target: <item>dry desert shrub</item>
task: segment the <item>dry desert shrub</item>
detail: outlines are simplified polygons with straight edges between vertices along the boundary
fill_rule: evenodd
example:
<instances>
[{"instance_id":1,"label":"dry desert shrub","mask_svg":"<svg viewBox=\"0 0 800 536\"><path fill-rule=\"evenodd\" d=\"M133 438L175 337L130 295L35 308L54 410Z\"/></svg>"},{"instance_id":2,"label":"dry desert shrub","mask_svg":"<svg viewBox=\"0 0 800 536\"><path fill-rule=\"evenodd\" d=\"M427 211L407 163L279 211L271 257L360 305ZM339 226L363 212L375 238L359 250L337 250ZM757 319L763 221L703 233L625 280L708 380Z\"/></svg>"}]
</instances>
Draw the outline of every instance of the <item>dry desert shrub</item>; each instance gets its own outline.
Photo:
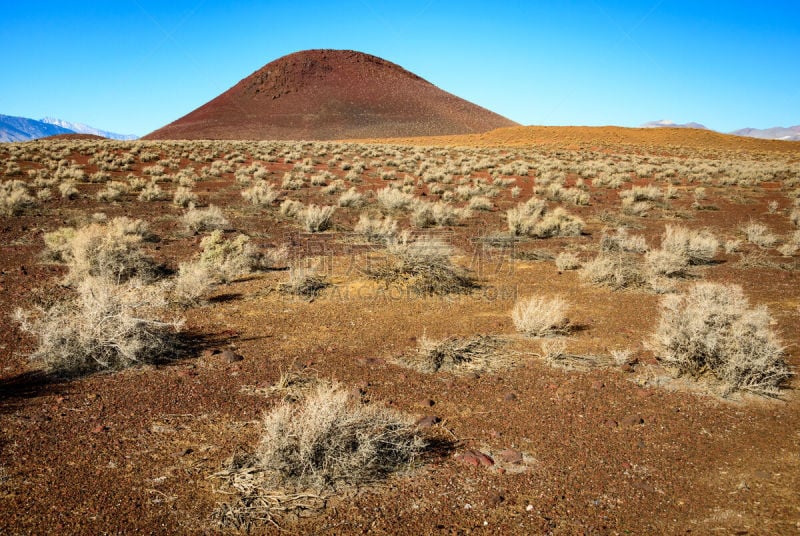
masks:
<instances>
[{"instance_id":1,"label":"dry desert shrub","mask_svg":"<svg viewBox=\"0 0 800 536\"><path fill-rule=\"evenodd\" d=\"M777 396L780 387L791 374L785 361L783 348L770 327L771 317L764 306L751 308L739 285L703 282L693 285L686 294L665 296L661 303L659 324L652 340L653 349L660 360L668 366L675 369L678 375L688 375L698 378L709 374L725 384L726 393L736 391L748 391L765 396Z\"/></svg>"},{"instance_id":2,"label":"dry desert shrub","mask_svg":"<svg viewBox=\"0 0 800 536\"><path fill-rule=\"evenodd\" d=\"M416 199L412 194L406 193L394 188L387 186L387 187L377 191L377 199L381 206L383 206L387 211L407 209L413 206Z\"/></svg>"},{"instance_id":3,"label":"dry desert shrub","mask_svg":"<svg viewBox=\"0 0 800 536\"><path fill-rule=\"evenodd\" d=\"M287 217L292 218L297 216L304 207L304 206L301 202L291 199L285 199L281 204L279 208L281 214Z\"/></svg>"},{"instance_id":4,"label":"dry desert shrub","mask_svg":"<svg viewBox=\"0 0 800 536\"><path fill-rule=\"evenodd\" d=\"M152 362L177 357L183 348L178 335L179 323L159 320L156 311L163 303L161 289L145 285L134 279L120 285L106 278L87 276L78 284L75 298L29 313L18 309L15 315L23 330L34 335L38 346L29 358L40 363L49 371L68 376L84 374L101 370L116 370L139 363Z\"/></svg>"},{"instance_id":5,"label":"dry desert shrub","mask_svg":"<svg viewBox=\"0 0 800 536\"><path fill-rule=\"evenodd\" d=\"M354 228L354 233L363 236L367 241L375 243L386 243L397 235L397 221L387 215L384 219L377 218L373 218L363 213Z\"/></svg>"},{"instance_id":6,"label":"dry desert shrub","mask_svg":"<svg viewBox=\"0 0 800 536\"><path fill-rule=\"evenodd\" d=\"M179 186L175 191L173 197L173 204L179 207L186 208L190 207L190 205L196 205L198 201L198 197L190 188Z\"/></svg>"},{"instance_id":7,"label":"dry desert shrub","mask_svg":"<svg viewBox=\"0 0 800 536\"><path fill-rule=\"evenodd\" d=\"M627 190L620 192L619 196L624 200L629 198L632 202L649 201L657 201L663 198L663 194L658 187L650 185L651 186L634 186Z\"/></svg>"},{"instance_id":8,"label":"dry desert shrub","mask_svg":"<svg viewBox=\"0 0 800 536\"><path fill-rule=\"evenodd\" d=\"M788 235L786 239L784 244L777 249L783 256L789 257L795 255L800 247L800 230L796 230Z\"/></svg>"},{"instance_id":9,"label":"dry desert shrub","mask_svg":"<svg viewBox=\"0 0 800 536\"><path fill-rule=\"evenodd\" d=\"M328 185L321 189L320 192L325 195L334 195L339 193L345 190L346 188L345 182L341 179L336 179L331 181Z\"/></svg>"},{"instance_id":10,"label":"dry desert shrub","mask_svg":"<svg viewBox=\"0 0 800 536\"><path fill-rule=\"evenodd\" d=\"M519 204L515 207L510 209L506 212L506 218L509 230L516 235L526 235L530 233L535 223L542 215L546 209L546 204L544 200L533 197L523 203Z\"/></svg>"},{"instance_id":11,"label":"dry desert shrub","mask_svg":"<svg viewBox=\"0 0 800 536\"><path fill-rule=\"evenodd\" d=\"M629 197L622 198L622 212L627 215L632 216L637 216L642 217L646 216L649 211L652 207L651 203L647 201L633 201L633 198Z\"/></svg>"},{"instance_id":12,"label":"dry desert shrub","mask_svg":"<svg viewBox=\"0 0 800 536\"><path fill-rule=\"evenodd\" d=\"M318 273L318 270L314 267L292 267L289 272L287 280L278 286L278 290L284 294L307 299L312 299L319 295L321 291L331 285L325 276Z\"/></svg>"},{"instance_id":13,"label":"dry desert shrub","mask_svg":"<svg viewBox=\"0 0 800 536\"><path fill-rule=\"evenodd\" d=\"M657 249L646 253L644 259L644 264L647 271L651 274L656 276L671 277L684 277L689 275L689 264L688 260L685 256L675 252L663 249Z\"/></svg>"},{"instance_id":14,"label":"dry desert shrub","mask_svg":"<svg viewBox=\"0 0 800 536\"><path fill-rule=\"evenodd\" d=\"M227 219L220 208L216 206L212 205L205 208L199 209L192 206L182 215L181 220L185 228L189 231L196 234L200 232L225 228L229 223Z\"/></svg>"},{"instance_id":15,"label":"dry desert shrub","mask_svg":"<svg viewBox=\"0 0 800 536\"><path fill-rule=\"evenodd\" d=\"M129 191L128 185L126 183L122 183L118 181L112 181L105 185L106 187L98 191L96 195L97 200L103 202L113 202L121 200L124 194Z\"/></svg>"},{"instance_id":16,"label":"dry desert shrub","mask_svg":"<svg viewBox=\"0 0 800 536\"><path fill-rule=\"evenodd\" d=\"M800 208L796 208L791 211L789 218L792 223L796 226L800 227Z\"/></svg>"},{"instance_id":17,"label":"dry desert shrub","mask_svg":"<svg viewBox=\"0 0 800 536\"><path fill-rule=\"evenodd\" d=\"M707 229L695 230L680 226L667 225L662 236L661 249L685 258L689 265L698 265L711 263L716 255L719 245L719 240Z\"/></svg>"},{"instance_id":18,"label":"dry desert shrub","mask_svg":"<svg viewBox=\"0 0 800 536\"><path fill-rule=\"evenodd\" d=\"M512 319L517 330L530 337L542 337L563 334L569 331L569 321L566 315L568 307L567 302L561 297L548 298L541 296L531 296L517 301L512 312Z\"/></svg>"},{"instance_id":19,"label":"dry desert shrub","mask_svg":"<svg viewBox=\"0 0 800 536\"><path fill-rule=\"evenodd\" d=\"M195 261L179 263L177 275L171 280L171 285L169 289L169 302L185 307L195 306L202 303L202 297L209 291L216 281L212 272L208 265Z\"/></svg>"},{"instance_id":20,"label":"dry desert shrub","mask_svg":"<svg viewBox=\"0 0 800 536\"><path fill-rule=\"evenodd\" d=\"M289 254L285 247L271 248L264 251L259 251L251 244L248 236L241 234L230 240L225 239L222 231L216 230L201 240L201 252L197 261L206 267L215 279L222 282L229 282L239 277L250 273L254 270L265 270L274 269L284 265Z\"/></svg>"},{"instance_id":21,"label":"dry desert shrub","mask_svg":"<svg viewBox=\"0 0 800 536\"><path fill-rule=\"evenodd\" d=\"M431 203L417 200L413 204L411 218L411 222L415 227L424 228L434 225L439 226L446 226L451 225L463 217L468 216L464 212L457 209L442 201Z\"/></svg>"},{"instance_id":22,"label":"dry desert shrub","mask_svg":"<svg viewBox=\"0 0 800 536\"><path fill-rule=\"evenodd\" d=\"M355 187L351 187L346 191L342 193L338 200L338 206L345 208L358 208L364 205L366 202L363 195L357 191Z\"/></svg>"},{"instance_id":23,"label":"dry desert shrub","mask_svg":"<svg viewBox=\"0 0 800 536\"><path fill-rule=\"evenodd\" d=\"M267 181L261 180L254 184L249 188L243 190L241 194L244 199L254 205L259 206L270 206L277 198L279 194Z\"/></svg>"},{"instance_id":24,"label":"dry desert shrub","mask_svg":"<svg viewBox=\"0 0 800 536\"><path fill-rule=\"evenodd\" d=\"M152 179L150 182L143 186L138 196L138 201L156 201L165 199L166 195L158 184Z\"/></svg>"},{"instance_id":25,"label":"dry desert shrub","mask_svg":"<svg viewBox=\"0 0 800 536\"><path fill-rule=\"evenodd\" d=\"M104 277L114 281L125 281L134 277L146 280L153 279L157 271L155 263L142 252L142 244L148 234L148 225L141 220L133 220L126 217L117 217L106 223L93 223L77 229L67 227L45 234L44 239L48 256L54 260L63 262L69 267L68 282L75 283L88 276Z\"/></svg>"},{"instance_id":26,"label":"dry desert shrub","mask_svg":"<svg viewBox=\"0 0 800 536\"><path fill-rule=\"evenodd\" d=\"M329 182L336 177L328 171L323 171L312 176L310 181L312 186L326 186Z\"/></svg>"},{"instance_id":27,"label":"dry desert shrub","mask_svg":"<svg viewBox=\"0 0 800 536\"><path fill-rule=\"evenodd\" d=\"M55 175L59 180L64 182L71 181L71 182L82 181L85 179L85 172L79 167L74 165L70 166L59 166Z\"/></svg>"},{"instance_id":28,"label":"dry desert shrub","mask_svg":"<svg viewBox=\"0 0 800 536\"><path fill-rule=\"evenodd\" d=\"M506 211L506 218L509 230L516 235L525 235L540 238L545 238L559 236L578 236L583 232L584 223L581 219L568 213L563 208L558 207L552 211L548 210L544 201L536 198L531 198L526 202Z\"/></svg>"},{"instance_id":29,"label":"dry desert shrub","mask_svg":"<svg viewBox=\"0 0 800 536\"><path fill-rule=\"evenodd\" d=\"M752 221L742 228L742 229L748 241L749 242L763 248L773 248L777 242L777 237L769 231L769 230L765 225Z\"/></svg>"},{"instance_id":30,"label":"dry desert shrub","mask_svg":"<svg viewBox=\"0 0 800 536\"><path fill-rule=\"evenodd\" d=\"M59 193L63 199L72 199L78 196L79 192L74 181L70 180L64 180L63 182L59 183L58 187Z\"/></svg>"},{"instance_id":31,"label":"dry desert shrub","mask_svg":"<svg viewBox=\"0 0 800 536\"><path fill-rule=\"evenodd\" d=\"M30 208L36 204L36 199L31 195L27 186L22 180L12 180L0 182L0 216L14 216L23 212L26 208Z\"/></svg>"},{"instance_id":32,"label":"dry desert shrub","mask_svg":"<svg viewBox=\"0 0 800 536\"><path fill-rule=\"evenodd\" d=\"M453 251L451 246L437 238L422 236L413 241L401 240L396 241L389 246L385 258L379 259L362 270L369 278L383 282L387 285L407 285L411 290L424 295L466 294L478 286L472 276L464 269L452 263L451 258Z\"/></svg>"},{"instance_id":33,"label":"dry desert shrub","mask_svg":"<svg viewBox=\"0 0 800 536\"><path fill-rule=\"evenodd\" d=\"M559 253L555 258L554 261L558 270L561 271L576 270L581 266L581 262L576 254L572 252L568 252L564 251Z\"/></svg>"},{"instance_id":34,"label":"dry desert shrub","mask_svg":"<svg viewBox=\"0 0 800 536\"><path fill-rule=\"evenodd\" d=\"M608 287L614 290L620 290L645 287L647 283L647 279L643 273L634 255L621 254L601 254L589 261L584 263L579 273L579 277L595 285Z\"/></svg>"},{"instance_id":35,"label":"dry desert shrub","mask_svg":"<svg viewBox=\"0 0 800 536\"><path fill-rule=\"evenodd\" d=\"M768 203L768 213L771 214L775 214L779 207L779 203L775 200L773 200Z\"/></svg>"},{"instance_id":36,"label":"dry desert shrub","mask_svg":"<svg viewBox=\"0 0 800 536\"><path fill-rule=\"evenodd\" d=\"M219 280L226 282L239 276L250 272L252 263L251 258L252 248L246 235L240 234L234 239L226 240L222 231L218 229L201 239L201 252L197 261L213 274Z\"/></svg>"},{"instance_id":37,"label":"dry desert shrub","mask_svg":"<svg viewBox=\"0 0 800 536\"><path fill-rule=\"evenodd\" d=\"M502 345L502 341L496 337L481 335L468 338L451 337L441 340L433 340L424 335L419 339L417 347L414 351L400 357L398 361L403 365L425 373L434 373L442 371L461 373L476 371L486 371L504 367L508 360L506 354L498 352L498 348Z\"/></svg>"},{"instance_id":38,"label":"dry desert shrub","mask_svg":"<svg viewBox=\"0 0 800 536\"><path fill-rule=\"evenodd\" d=\"M655 186L635 186L630 189L620 192L623 213L634 216L644 216L652 207L651 201L659 201L663 196L662 192Z\"/></svg>"},{"instance_id":39,"label":"dry desert shrub","mask_svg":"<svg viewBox=\"0 0 800 536\"><path fill-rule=\"evenodd\" d=\"M324 508L324 498L342 487L364 485L385 479L392 473L409 468L416 462L426 445L409 418L391 409L371 404L363 404L338 385L317 387L316 392L298 403L282 402L262 418L261 439L254 453L234 456L217 476L234 494L236 499L218 506L213 517L223 526L248 529L258 523L275 522L282 515Z\"/></svg>"},{"instance_id":40,"label":"dry desert shrub","mask_svg":"<svg viewBox=\"0 0 800 536\"><path fill-rule=\"evenodd\" d=\"M549 200L556 201L567 201L577 205L588 205L590 200L590 194L578 188L565 188L560 184L556 183L552 183L544 187L539 189Z\"/></svg>"},{"instance_id":41,"label":"dry desert shrub","mask_svg":"<svg viewBox=\"0 0 800 536\"><path fill-rule=\"evenodd\" d=\"M105 183L111 179L111 175L103 171L98 171L93 173L88 177L88 181L94 183Z\"/></svg>"},{"instance_id":42,"label":"dry desert shrub","mask_svg":"<svg viewBox=\"0 0 800 536\"><path fill-rule=\"evenodd\" d=\"M742 243L741 239L727 239L723 244L723 249L726 254L731 254L737 252Z\"/></svg>"},{"instance_id":43,"label":"dry desert shrub","mask_svg":"<svg viewBox=\"0 0 800 536\"><path fill-rule=\"evenodd\" d=\"M292 172L288 172L284 174L282 182L281 187L286 190L297 190L302 189L305 185L305 178L302 173Z\"/></svg>"},{"instance_id":44,"label":"dry desert shrub","mask_svg":"<svg viewBox=\"0 0 800 536\"><path fill-rule=\"evenodd\" d=\"M648 250L648 246L644 237L637 235L630 235L625 227L618 227L614 234L610 234L605 231L603 232L600 243L600 251L608 253L644 253Z\"/></svg>"},{"instance_id":45,"label":"dry desert shrub","mask_svg":"<svg viewBox=\"0 0 800 536\"><path fill-rule=\"evenodd\" d=\"M296 217L306 231L312 233L321 232L330 229L332 217L336 209L331 206L320 206L312 204L303 208L297 212Z\"/></svg>"},{"instance_id":46,"label":"dry desert shrub","mask_svg":"<svg viewBox=\"0 0 800 536\"><path fill-rule=\"evenodd\" d=\"M490 211L493 209L493 205L491 201L488 197L479 195L479 196L474 197L469 200L468 207L472 210Z\"/></svg>"}]
</instances>

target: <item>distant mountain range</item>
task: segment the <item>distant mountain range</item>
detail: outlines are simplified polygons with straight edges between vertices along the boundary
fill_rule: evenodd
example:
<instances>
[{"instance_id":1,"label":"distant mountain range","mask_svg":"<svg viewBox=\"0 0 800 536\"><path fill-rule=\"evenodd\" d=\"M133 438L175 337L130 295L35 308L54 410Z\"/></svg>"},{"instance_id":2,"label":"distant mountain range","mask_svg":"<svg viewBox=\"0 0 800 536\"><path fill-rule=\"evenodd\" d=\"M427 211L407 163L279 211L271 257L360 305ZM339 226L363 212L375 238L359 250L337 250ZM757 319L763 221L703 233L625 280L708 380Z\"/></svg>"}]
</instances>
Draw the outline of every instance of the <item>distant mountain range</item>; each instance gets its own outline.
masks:
<instances>
[{"instance_id":1,"label":"distant mountain range","mask_svg":"<svg viewBox=\"0 0 800 536\"><path fill-rule=\"evenodd\" d=\"M120 140L134 140L139 138L136 135L120 134L98 129L82 123L75 123L53 118L43 118L42 122L61 127L82 134L91 134L111 139Z\"/></svg>"},{"instance_id":2,"label":"distant mountain range","mask_svg":"<svg viewBox=\"0 0 800 536\"><path fill-rule=\"evenodd\" d=\"M730 133L735 135L766 139L773 139L791 141L800 141L800 125L789 127L776 127L765 129L758 129L748 128L737 130Z\"/></svg>"},{"instance_id":3,"label":"distant mountain range","mask_svg":"<svg viewBox=\"0 0 800 536\"><path fill-rule=\"evenodd\" d=\"M765 129L745 128L727 133L733 135L757 138L790 141L800 141L800 125L789 127L776 127ZM711 130L699 123L692 122L680 124L675 123L669 120L660 120L643 123L642 128L692 128L696 129Z\"/></svg>"},{"instance_id":4,"label":"distant mountain range","mask_svg":"<svg viewBox=\"0 0 800 536\"><path fill-rule=\"evenodd\" d=\"M133 140L139 137L134 135L123 135L94 128L85 124L68 122L60 119L48 118L38 120L22 117L4 115L0 114L0 142L21 142L51 136L65 134L89 134L117 140Z\"/></svg>"},{"instance_id":5,"label":"distant mountain range","mask_svg":"<svg viewBox=\"0 0 800 536\"><path fill-rule=\"evenodd\" d=\"M709 130L707 127L699 123L692 122L688 123L680 124L675 123L669 120L660 120L656 121L651 121L640 125L644 128L657 128L661 127L668 128L691 128L698 129Z\"/></svg>"}]
</instances>

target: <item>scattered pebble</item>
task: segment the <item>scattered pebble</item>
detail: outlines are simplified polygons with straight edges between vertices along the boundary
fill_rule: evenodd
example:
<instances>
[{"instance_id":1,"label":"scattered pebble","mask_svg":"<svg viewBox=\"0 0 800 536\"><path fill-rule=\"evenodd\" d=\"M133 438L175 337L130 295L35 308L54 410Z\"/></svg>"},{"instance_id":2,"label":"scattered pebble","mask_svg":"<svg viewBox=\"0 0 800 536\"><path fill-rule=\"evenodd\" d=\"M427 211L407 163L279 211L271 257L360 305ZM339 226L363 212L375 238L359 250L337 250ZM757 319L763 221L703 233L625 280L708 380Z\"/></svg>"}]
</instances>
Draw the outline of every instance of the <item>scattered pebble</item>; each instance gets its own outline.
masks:
<instances>
[{"instance_id":1,"label":"scattered pebble","mask_svg":"<svg viewBox=\"0 0 800 536\"><path fill-rule=\"evenodd\" d=\"M487 455L477 450L470 449L456 456L457 460L469 465L477 467L481 466L490 467L494 464L494 460Z\"/></svg>"},{"instance_id":2,"label":"scattered pebble","mask_svg":"<svg viewBox=\"0 0 800 536\"><path fill-rule=\"evenodd\" d=\"M754 476L759 479L765 480L769 480L772 478L772 474L768 472L762 470L759 470L755 471Z\"/></svg>"},{"instance_id":3,"label":"scattered pebble","mask_svg":"<svg viewBox=\"0 0 800 536\"><path fill-rule=\"evenodd\" d=\"M639 415L629 415L620 420L620 424L627 427L639 425L644 424L644 419Z\"/></svg>"},{"instance_id":4,"label":"scattered pebble","mask_svg":"<svg viewBox=\"0 0 800 536\"><path fill-rule=\"evenodd\" d=\"M523 457L522 453L516 450L510 448L501 451L496 454L496 457L501 461L505 463L513 464L517 464L523 462Z\"/></svg>"},{"instance_id":5,"label":"scattered pebble","mask_svg":"<svg viewBox=\"0 0 800 536\"><path fill-rule=\"evenodd\" d=\"M491 506L495 507L504 502L505 498L503 495L499 494L493 494L488 497L487 503Z\"/></svg>"},{"instance_id":6,"label":"scattered pebble","mask_svg":"<svg viewBox=\"0 0 800 536\"><path fill-rule=\"evenodd\" d=\"M425 416L421 418L416 421L416 426L422 429L431 427L441 422L441 418L433 415L428 415L430 416Z\"/></svg>"},{"instance_id":7,"label":"scattered pebble","mask_svg":"<svg viewBox=\"0 0 800 536\"><path fill-rule=\"evenodd\" d=\"M222 359L226 362L230 363L242 361L244 358L240 354L236 353L233 350L227 349L220 353Z\"/></svg>"}]
</instances>

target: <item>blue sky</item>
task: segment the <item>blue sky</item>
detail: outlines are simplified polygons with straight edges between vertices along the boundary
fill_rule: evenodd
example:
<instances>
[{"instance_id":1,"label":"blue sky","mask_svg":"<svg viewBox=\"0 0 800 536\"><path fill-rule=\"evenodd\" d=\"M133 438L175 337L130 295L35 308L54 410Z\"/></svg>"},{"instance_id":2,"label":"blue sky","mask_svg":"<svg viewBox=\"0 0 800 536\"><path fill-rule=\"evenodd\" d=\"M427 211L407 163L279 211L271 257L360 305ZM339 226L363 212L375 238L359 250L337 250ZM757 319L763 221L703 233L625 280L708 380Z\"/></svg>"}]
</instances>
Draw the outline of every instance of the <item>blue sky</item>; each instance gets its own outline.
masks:
<instances>
[{"instance_id":1,"label":"blue sky","mask_svg":"<svg viewBox=\"0 0 800 536\"><path fill-rule=\"evenodd\" d=\"M697 121L720 131L800 124L800 1L592 0L481 2L346 0L341 2L287 1L142 0L24 1L0 0L0 45L4 52L0 58L0 113L37 118L52 116L122 133L146 134L198 107L270 61L288 53L311 48L353 49L375 54L400 65L444 89L524 124L637 126L649 120Z\"/></svg>"}]
</instances>

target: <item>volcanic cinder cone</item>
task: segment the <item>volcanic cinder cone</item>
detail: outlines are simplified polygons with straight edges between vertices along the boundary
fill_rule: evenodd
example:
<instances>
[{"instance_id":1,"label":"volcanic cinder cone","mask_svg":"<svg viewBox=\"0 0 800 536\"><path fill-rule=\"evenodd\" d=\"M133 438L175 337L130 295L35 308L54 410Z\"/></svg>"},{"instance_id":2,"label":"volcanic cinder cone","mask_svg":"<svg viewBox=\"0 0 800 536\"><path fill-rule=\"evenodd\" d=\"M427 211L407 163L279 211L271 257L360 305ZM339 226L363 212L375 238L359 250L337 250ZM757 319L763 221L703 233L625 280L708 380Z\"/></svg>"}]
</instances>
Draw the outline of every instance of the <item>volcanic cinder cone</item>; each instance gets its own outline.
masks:
<instances>
[{"instance_id":1,"label":"volcanic cinder cone","mask_svg":"<svg viewBox=\"0 0 800 536\"><path fill-rule=\"evenodd\" d=\"M309 50L291 54L275 60L241 81L229 90L181 118L147 135L144 139L277 139L314 140L467 134L485 132L496 128L517 125L513 121L444 91L397 65L372 55L346 50Z\"/></svg>"}]
</instances>

